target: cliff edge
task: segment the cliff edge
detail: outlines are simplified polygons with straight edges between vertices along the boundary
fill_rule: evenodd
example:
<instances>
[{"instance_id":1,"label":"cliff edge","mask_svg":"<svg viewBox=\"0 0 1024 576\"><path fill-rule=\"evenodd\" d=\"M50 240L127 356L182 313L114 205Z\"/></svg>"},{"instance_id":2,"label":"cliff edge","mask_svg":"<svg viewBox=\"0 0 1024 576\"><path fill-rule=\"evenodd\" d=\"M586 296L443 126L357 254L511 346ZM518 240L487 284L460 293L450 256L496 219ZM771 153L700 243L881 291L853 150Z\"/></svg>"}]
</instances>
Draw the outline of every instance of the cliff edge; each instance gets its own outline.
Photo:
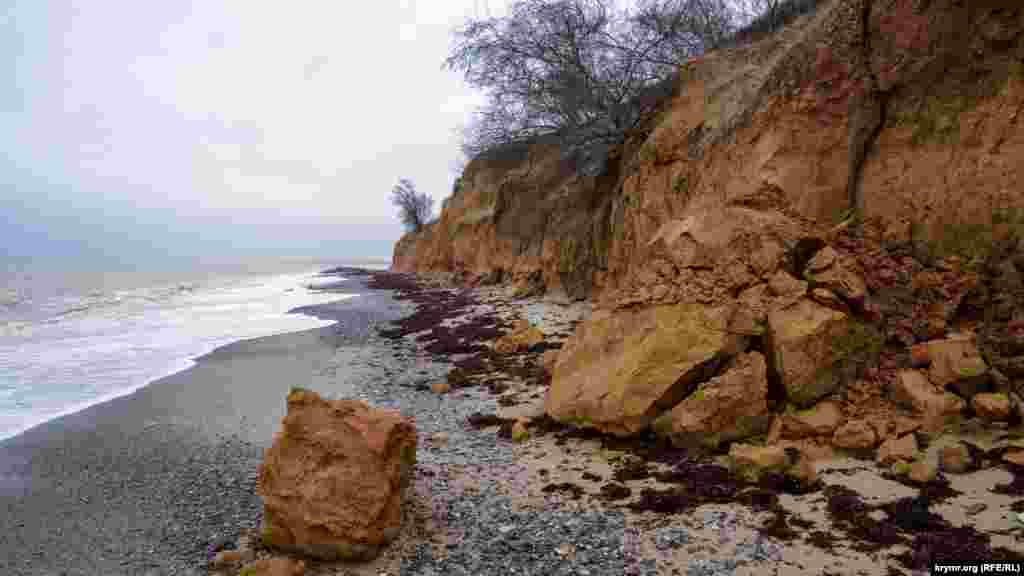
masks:
<instances>
[{"instance_id":1,"label":"cliff edge","mask_svg":"<svg viewBox=\"0 0 1024 576\"><path fill-rule=\"evenodd\" d=\"M614 152L600 176L582 177L553 144L544 142L475 159L464 172L464 187L447 201L439 220L396 244L394 270L449 273L472 282L515 282L526 292L543 290L596 301L599 310L579 328L558 355L545 409L555 419L624 436L652 428L679 444L716 445L767 432L775 413L822 409L853 426L879 420L897 404L914 409L934 424L964 409L977 393L1019 394L1019 365L1024 359L1024 258L1024 118L1024 7L1010 1L902 0L831 0L760 42L717 51L683 66L674 93L640 131ZM957 350L965 365L931 374L922 388L907 351L922 342ZM868 446L884 440L888 431L876 429Z\"/></svg>"},{"instance_id":2,"label":"cliff edge","mask_svg":"<svg viewBox=\"0 0 1024 576\"><path fill-rule=\"evenodd\" d=\"M946 252L963 252L994 219L1023 207L1024 133L1020 126L1024 95L1024 9L1010 1L832 0L761 42L711 53L683 68L675 94L633 139L614 152L600 177L584 177L548 142L506 150L473 160L465 169L462 188L446 202L439 220L417 234L405 235L395 247L394 270L455 272L468 278L532 281L578 299L615 289L635 289L649 283L656 240L667 224L699 214L709 205L742 206L760 213L784 214L820 232L846 220L856 207L891 240L922 243Z\"/></svg>"}]
</instances>

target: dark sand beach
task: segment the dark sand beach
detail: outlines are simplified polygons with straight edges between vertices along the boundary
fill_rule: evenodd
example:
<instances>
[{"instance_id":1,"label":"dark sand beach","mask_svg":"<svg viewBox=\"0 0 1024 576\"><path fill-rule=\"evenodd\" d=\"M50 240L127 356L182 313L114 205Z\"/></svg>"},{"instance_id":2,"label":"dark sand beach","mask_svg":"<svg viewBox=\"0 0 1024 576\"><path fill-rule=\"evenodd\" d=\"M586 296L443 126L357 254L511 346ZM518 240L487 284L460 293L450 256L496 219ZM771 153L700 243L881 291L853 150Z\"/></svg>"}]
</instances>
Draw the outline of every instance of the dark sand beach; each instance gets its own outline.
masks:
<instances>
[{"instance_id":1,"label":"dark sand beach","mask_svg":"<svg viewBox=\"0 0 1024 576\"><path fill-rule=\"evenodd\" d=\"M236 342L197 359L193 367L154 382L134 393L43 424L0 443L0 573L7 575L79 575L205 574L206 549L219 539L236 539L240 531L259 523L260 503L254 491L257 466L285 409L284 399L290 386L300 385L337 395L332 360L339 345L359 346L374 324L396 318L401 310L385 291L367 291L356 278L358 297L306 309L301 312L337 322L325 328Z\"/></svg>"}]
</instances>

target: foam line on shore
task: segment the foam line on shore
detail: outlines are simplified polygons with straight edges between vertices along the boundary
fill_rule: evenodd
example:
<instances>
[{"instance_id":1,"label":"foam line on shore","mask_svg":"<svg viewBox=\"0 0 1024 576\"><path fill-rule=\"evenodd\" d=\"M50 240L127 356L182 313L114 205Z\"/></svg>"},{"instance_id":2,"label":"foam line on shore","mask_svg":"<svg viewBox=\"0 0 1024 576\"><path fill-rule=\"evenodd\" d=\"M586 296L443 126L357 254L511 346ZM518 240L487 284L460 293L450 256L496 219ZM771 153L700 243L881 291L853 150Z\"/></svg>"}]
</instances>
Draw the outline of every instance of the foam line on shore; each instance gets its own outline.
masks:
<instances>
[{"instance_id":1,"label":"foam line on shore","mask_svg":"<svg viewBox=\"0 0 1024 576\"><path fill-rule=\"evenodd\" d=\"M280 336L333 326L337 321L329 316L316 313L319 306L336 304L342 301L357 297L358 293L337 294L337 299L327 303L302 306L287 311L285 315L302 315L308 317L311 325L302 329L266 334L218 343L190 356L176 360L166 367L139 378L137 382L125 387L110 391L90 399L77 402L56 411L24 415L16 425L0 430L0 442L16 437L38 426L113 400L121 397L130 395L143 388L191 368L206 358L210 357L225 349L244 342L272 336ZM358 283L346 283L345 287L361 288Z\"/></svg>"}]
</instances>

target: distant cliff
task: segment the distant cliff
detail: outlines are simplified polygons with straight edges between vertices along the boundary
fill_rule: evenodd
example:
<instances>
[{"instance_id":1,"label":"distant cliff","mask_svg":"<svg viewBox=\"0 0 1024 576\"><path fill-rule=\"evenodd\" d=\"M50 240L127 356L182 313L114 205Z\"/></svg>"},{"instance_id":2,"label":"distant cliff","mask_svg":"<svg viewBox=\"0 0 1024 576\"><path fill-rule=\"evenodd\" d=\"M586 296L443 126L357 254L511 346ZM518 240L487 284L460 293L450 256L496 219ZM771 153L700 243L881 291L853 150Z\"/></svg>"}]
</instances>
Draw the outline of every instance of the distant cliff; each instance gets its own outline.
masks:
<instances>
[{"instance_id":1,"label":"distant cliff","mask_svg":"<svg viewBox=\"0 0 1024 576\"><path fill-rule=\"evenodd\" d=\"M617 301L713 300L752 282L803 238L821 234L849 218L858 205L886 241L914 243L936 253L971 253L989 240L993 224L1014 218L1024 201L1024 6L1004 1L832 0L764 41L711 53L682 69L675 94L634 140L614 151L605 171L595 178L578 175L553 144L543 143L472 160L464 172L462 189L447 201L437 222L402 238L394 248L394 270L455 272L469 279L519 282L578 298L598 296ZM700 255L679 256L705 242L692 236L738 226L750 233L725 235L735 244L703 264ZM749 256L766 260L761 269ZM680 234L694 241L679 245ZM711 218L702 228L692 223Z\"/></svg>"}]
</instances>

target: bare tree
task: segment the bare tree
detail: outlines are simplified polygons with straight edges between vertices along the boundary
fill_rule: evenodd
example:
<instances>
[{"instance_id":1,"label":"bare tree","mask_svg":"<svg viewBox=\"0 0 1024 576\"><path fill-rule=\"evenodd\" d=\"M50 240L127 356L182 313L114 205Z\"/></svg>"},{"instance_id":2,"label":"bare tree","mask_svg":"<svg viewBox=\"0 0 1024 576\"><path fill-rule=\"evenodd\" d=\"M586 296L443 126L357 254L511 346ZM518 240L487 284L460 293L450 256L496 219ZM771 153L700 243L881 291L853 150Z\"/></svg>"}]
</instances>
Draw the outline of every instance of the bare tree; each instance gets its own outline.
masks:
<instances>
[{"instance_id":1,"label":"bare tree","mask_svg":"<svg viewBox=\"0 0 1024 576\"><path fill-rule=\"evenodd\" d=\"M556 135L568 153L589 153L600 160L609 146L621 141L672 89L671 77L685 60L719 44L732 31L731 12L726 0L641 0L633 10L619 10L614 0L516 0L506 17L472 19L454 33L454 42L444 67L463 72L468 83L488 92L488 100L464 133L464 153L472 157L492 148L531 141L543 136Z\"/></svg>"},{"instance_id":2,"label":"bare tree","mask_svg":"<svg viewBox=\"0 0 1024 576\"><path fill-rule=\"evenodd\" d=\"M392 203L399 208L399 219L406 228L416 232L420 231L430 218L432 214L433 204L433 198L426 194L417 192L414 184L411 180L403 178L392 188Z\"/></svg>"}]
</instances>

